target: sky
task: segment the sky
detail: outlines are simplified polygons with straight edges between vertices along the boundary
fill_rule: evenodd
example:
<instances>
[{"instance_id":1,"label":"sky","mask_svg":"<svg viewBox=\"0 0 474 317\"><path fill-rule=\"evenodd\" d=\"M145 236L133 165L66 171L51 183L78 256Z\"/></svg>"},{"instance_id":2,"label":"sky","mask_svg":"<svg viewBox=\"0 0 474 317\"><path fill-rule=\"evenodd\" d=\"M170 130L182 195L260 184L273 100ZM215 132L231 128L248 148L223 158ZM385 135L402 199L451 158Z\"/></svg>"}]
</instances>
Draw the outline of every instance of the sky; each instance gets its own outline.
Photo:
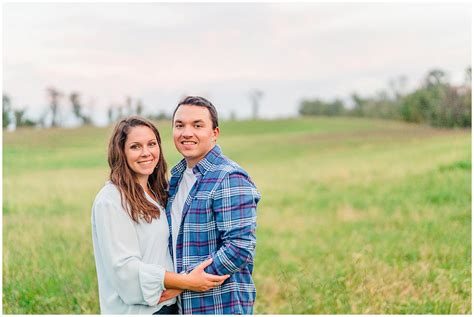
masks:
<instances>
[{"instance_id":1,"label":"sky","mask_svg":"<svg viewBox=\"0 0 474 317\"><path fill-rule=\"evenodd\" d=\"M46 88L52 86L67 96L74 91L81 93L81 101L99 125L106 123L106 109L112 105L124 104L127 96L141 100L145 106L145 113L171 112L184 95L201 95L211 100L217 108L221 118L227 118L232 114L241 119L250 118L252 109L249 93L256 89L263 91L258 116L269 119L296 116L301 100L306 98L341 99L348 101L351 93L356 92L363 96L370 96L383 89L388 89L389 80L403 76L407 78L406 91L415 89L429 70L438 67L447 73L452 84L463 83L465 69L471 65L472 15L471 3L425 3L218 3L88 3L5 3L3 7L2 31L3 41L3 92L10 96L14 108L27 108L27 115L35 119L44 112L48 103ZM66 97L61 105L65 114L71 107Z\"/></svg>"}]
</instances>

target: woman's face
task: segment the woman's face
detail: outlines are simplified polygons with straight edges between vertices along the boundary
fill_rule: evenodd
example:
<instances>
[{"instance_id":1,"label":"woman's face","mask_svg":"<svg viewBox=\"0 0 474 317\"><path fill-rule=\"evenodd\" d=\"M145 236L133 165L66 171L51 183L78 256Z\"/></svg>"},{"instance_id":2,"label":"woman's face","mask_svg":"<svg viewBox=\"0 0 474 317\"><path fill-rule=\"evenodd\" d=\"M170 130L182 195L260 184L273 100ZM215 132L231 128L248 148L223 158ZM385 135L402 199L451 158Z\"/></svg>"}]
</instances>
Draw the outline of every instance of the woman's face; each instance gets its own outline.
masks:
<instances>
[{"instance_id":1,"label":"woman's face","mask_svg":"<svg viewBox=\"0 0 474 317\"><path fill-rule=\"evenodd\" d=\"M153 131L148 126L138 126L130 128L124 147L124 151L129 168L134 172L139 181L147 182L148 176L152 174L158 162L160 151L157 139Z\"/></svg>"}]
</instances>

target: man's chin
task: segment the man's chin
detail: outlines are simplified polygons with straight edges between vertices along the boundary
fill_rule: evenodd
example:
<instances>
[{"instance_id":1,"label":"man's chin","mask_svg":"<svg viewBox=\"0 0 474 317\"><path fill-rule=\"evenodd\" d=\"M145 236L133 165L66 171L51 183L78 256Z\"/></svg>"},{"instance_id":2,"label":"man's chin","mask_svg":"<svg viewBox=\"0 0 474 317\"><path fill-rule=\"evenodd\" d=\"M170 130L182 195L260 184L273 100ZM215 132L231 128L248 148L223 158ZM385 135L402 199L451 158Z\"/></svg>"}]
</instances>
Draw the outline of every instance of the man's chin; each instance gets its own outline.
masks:
<instances>
[{"instance_id":1,"label":"man's chin","mask_svg":"<svg viewBox=\"0 0 474 317\"><path fill-rule=\"evenodd\" d=\"M191 153L189 152L191 151L180 151L180 153L186 161L192 161L196 159L196 156Z\"/></svg>"},{"instance_id":2,"label":"man's chin","mask_svg":"<svg viewBox=\"0 0 474 317\"><path fill-rule=\"evenodd\" d=\"M186 159L191 159L196 156L194 154L193 156L192 150L190 150L178 149L178 152Z\"/></svg>"}]
</instances>

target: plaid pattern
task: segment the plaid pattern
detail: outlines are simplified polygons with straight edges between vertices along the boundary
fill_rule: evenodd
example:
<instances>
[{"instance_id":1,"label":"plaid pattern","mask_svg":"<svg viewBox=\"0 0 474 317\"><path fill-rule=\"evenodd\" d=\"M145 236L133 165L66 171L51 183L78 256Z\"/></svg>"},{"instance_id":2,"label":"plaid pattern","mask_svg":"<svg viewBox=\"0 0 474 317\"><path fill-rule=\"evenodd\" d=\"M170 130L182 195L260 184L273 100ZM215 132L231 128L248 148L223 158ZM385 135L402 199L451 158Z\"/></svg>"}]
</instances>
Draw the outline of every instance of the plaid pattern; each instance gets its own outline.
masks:
<instances>
[{"instance_id":1,"label":"plaid pattern","mask_svg":"<svg viewBox=\"0 0 474 317\"><path fill-rule=\"evenodd\" d=\"M217 145L192 169L198 180L191 189L183 208L183 217L177 240L176 255L177 272L189 272L197 265L211 256L213 263L204 270L209 273L218 275L231 274L229 278L220 286L205 292L184 291L181 295L182 314L252 314L256 294L256 290L251 276L256 243L256 206L261 197L255 186L247 174L240 166L223 155L219 146ZM171 174L169 193L170 197L167 205L166 212L171 231L171 207L184 171L187 167L184 159L172 169ZM169 241L169 249L173 252L171 235Z\"/></svg>"}]
</instances>

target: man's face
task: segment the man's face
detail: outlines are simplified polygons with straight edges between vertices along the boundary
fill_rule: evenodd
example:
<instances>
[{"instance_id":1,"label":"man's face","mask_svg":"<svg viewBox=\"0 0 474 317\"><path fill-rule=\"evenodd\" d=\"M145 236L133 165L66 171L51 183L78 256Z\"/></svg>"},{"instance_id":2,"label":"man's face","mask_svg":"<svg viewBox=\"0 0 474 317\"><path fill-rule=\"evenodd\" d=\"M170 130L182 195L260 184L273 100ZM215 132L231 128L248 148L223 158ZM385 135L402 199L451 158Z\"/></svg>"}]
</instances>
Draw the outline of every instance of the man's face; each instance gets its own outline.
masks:
<instances>
[{"instance_id":1,"label":"man's face","mask_svg":"<svg viewBox=\"0 0 474 317\"><path fill-rule=\"evenodd\" d=\"M177 110L174 117L173 126L173 137L176 148L183 156L186 159L188 167L193 167L215 146L219 133L219 128L217 127L213 130L210 114L208 109L204 107L192 105L181 105Z\"/></svg>"}]
</instances>

